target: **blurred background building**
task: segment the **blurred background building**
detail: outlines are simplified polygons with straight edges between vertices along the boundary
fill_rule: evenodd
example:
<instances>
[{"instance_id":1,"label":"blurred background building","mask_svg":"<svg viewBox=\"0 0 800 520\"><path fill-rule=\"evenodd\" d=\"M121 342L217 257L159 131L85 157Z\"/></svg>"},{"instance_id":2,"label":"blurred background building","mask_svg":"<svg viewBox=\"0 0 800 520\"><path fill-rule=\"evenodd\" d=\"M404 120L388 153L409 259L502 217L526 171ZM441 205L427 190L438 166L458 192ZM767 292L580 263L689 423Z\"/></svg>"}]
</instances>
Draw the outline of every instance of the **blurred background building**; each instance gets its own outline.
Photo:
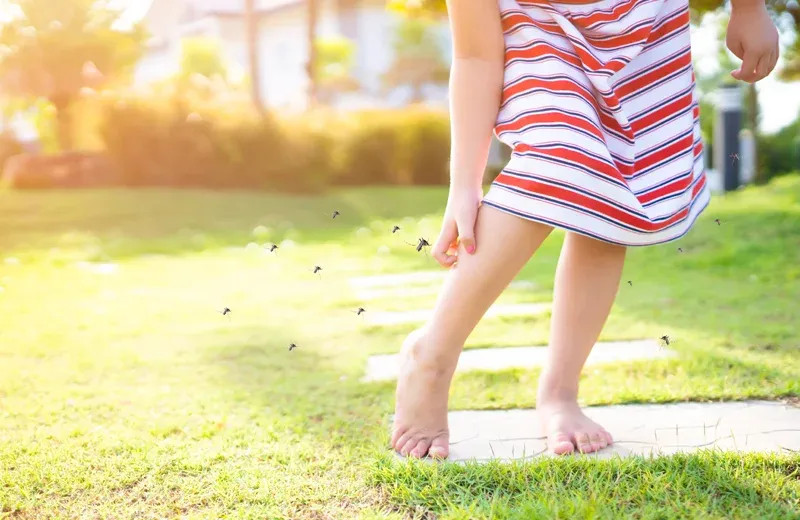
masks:
<instances>
[{"instance_id":1,"label":"blurred background building","mask_svg":"<svg viewBox=\"0 0 800 520\"><path fill-rule=\"evenodd\" d=\"M419 93L413 92L413 87L391 77L393 64L399 59L397 47L406 43L397 41L404 20L387 9L384 0L318 0L315 30L321 50L344 43L351 48L351 65L346 72L352 81L352 89L342 89L328 96L328 104L341 108L398 107L421 98L428 103L441 104L446 101L445 74L433 70L427 82L424 77ZM145 83L164 79L179 72L181 57L181 41L186 38L207 38L218 40L232 76L245 77L249 68L245 0L154 0L144 16L144 22L152 35L146 52L136 68L136 83ZM255 14L258 19L258 34L260 85L261 95L268 106L285 109L305 109L307 102L309 49L308 26L309 10L305 0L255 0ZM436 62L429 68L444 68L449 60L449 32L445 20L438 20L425 26L419 42ZM327 65L335 69L336 63Z\"/></svg>"}]
</instances>

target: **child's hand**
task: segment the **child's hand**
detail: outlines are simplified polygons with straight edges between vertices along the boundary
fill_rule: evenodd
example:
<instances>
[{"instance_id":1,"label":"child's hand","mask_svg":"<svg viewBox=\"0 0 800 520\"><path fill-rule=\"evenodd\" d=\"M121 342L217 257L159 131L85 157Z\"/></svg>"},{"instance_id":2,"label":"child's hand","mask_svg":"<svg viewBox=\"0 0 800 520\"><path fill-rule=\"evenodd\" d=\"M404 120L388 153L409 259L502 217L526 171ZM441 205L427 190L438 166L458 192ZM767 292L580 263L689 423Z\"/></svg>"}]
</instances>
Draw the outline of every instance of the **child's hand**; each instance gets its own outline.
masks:
<instances>
[{"instance_id":1,"label":"child's hand","mask_svg":"<svg viewBox=\"0 0 800 520\"><path fill-rule=\"evenodd\" d=\"M476 248L476 244L474 236L474 229L479 205L482 199L482 188L478 186L474 189L451 187L441 231L432 250L432 256L439 262L442 267L451 267L456 262L459 243L467 253L472 254Z\"/></svg>"},{"instance_id":2,"label":"child's hand","mask_svg":"<svg viewBox=\"0 0 800 520\"><path fill-rule=\"evenodd\" d=\"M778 32L769 15L763 1L734 4L727 30L726 43L729 50L743 61L739 69L730 73L735 79L752 83L760 80L767 76L774 68L779 56L779 45Z\"/></svg>"}]
</instances>

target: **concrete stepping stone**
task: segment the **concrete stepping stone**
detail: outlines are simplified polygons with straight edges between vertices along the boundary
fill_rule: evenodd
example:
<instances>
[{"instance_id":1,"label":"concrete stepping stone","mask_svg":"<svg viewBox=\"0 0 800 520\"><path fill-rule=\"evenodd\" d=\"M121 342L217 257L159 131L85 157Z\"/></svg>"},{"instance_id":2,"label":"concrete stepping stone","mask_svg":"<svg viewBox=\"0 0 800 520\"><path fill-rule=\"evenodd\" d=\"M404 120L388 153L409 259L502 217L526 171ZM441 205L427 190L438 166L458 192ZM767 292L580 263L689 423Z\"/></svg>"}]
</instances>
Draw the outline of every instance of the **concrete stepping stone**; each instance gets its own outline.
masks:
<instances>
[{"instance_id":1,"label":"concrete stepping stone","mask_svg":"<svg viewBox=\"0 0 800 520\"><path fill-rule=\"evenodd\" d=\"M501 370L513 368L528 368L542 366L546 360L547 346L525 346L523 347L504 347L468 349L461 354L457 367L457 372L477 370ZM663 349L657 340L637 340L636 341L600 342L594 347L587 360L587 365L602 363L646 359L659 359L675 356L674 351ZM364 381L379 381L396 379L399 373L401 360L399 354L370 356L367 362L367 372Z\"/></svg>"},{"instance_id":2,"label":"concrete stepping stone","mask_svg":"<svg viewBox=\"0 0 800 520\"><path fill-rule=\"evenodd\" d=\"M616 443L596 453L578 456L597 458L668 455L683 452L689 453L707 449L740 452L775 452L790 453L800 451L800 408L769 401L747 401L720 403L681 403L657 405L620 405L585 408L586 415L604 426L614 437ZM549 456L535 410L457 411L449 413L449 425L451 433L451 452L449 460L457 462L499 460L518 460Z\"/></svg>"},{"instance_id":3,"label":"concrete stepping stone","mask_svg":"<svg viewBox=\"0 0 800 520\"><path fill-rule=\"evenodd\" d=\"M423 322L428 319L433 310L428 309L426 310L396 311L375 311L365 314L365 322L369 325L377 325L384 326ZM550 308L550 303L524 303L522 304L496 304L491 307L484 316L484 318L521 316L541 314Z\"/></svg>"}]
</instances>

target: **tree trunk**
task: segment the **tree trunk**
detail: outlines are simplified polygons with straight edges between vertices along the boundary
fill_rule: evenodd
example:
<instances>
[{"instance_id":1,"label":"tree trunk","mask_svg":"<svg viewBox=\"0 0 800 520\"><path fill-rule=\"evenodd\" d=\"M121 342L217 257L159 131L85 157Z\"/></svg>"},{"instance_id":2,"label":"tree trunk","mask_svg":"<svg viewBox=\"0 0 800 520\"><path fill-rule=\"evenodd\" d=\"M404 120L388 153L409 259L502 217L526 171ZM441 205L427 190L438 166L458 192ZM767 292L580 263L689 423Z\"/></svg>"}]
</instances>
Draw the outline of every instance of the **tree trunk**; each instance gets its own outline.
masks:
<instances>
[{"instance_id":1,"label":"tree trunk","mask_svg":"<svg viewBox=\"0 0 800 520\"><path fill-rule=\"evenodd\" d=\"M317 0L307 0L307 37L308 55L307 72L308 76L307 99L307 108L311 109L316 105L317 99L317 69L316 28L318 16L318 4Z\"/></svg>"},{"instance_id":2,"label":"tree trunk","mask_svg":"<svg viewBox=\"0 0 800 520\"><path fill-rule=\"evenodd\" d=\"M412 87L411 100L411 104L421 104L424 100L423 91L424 83L420 82L413 82L411 86Z\"/></svg>"},{"instance_id":3,"label":"tree trunk","mask_svg":"<svg viewBox=\"0 0 800 520\"><path fill-rule=\"evenodd\" d=\"M59 143L59 148L62 153L72 151L74 146L73 123L70 107L71 104L70 99L64 96L52 98L50 100L56 111L56 130Z\"/></svg>"},{"instance_id":4,"label":"tree trunk","mask_svg":"<svg viewBox=\"0 0 800 520\"><path fill-rule=\"evenodd\" d=\"M251 86L251 93L252 101L258 112L263 115L265 112L265 108L261 93L260 63L259 44L259 24L260 18L256 10L255 4L255 0L245 0L246 37L247 41Z\"/></svg>"}]
</instances>

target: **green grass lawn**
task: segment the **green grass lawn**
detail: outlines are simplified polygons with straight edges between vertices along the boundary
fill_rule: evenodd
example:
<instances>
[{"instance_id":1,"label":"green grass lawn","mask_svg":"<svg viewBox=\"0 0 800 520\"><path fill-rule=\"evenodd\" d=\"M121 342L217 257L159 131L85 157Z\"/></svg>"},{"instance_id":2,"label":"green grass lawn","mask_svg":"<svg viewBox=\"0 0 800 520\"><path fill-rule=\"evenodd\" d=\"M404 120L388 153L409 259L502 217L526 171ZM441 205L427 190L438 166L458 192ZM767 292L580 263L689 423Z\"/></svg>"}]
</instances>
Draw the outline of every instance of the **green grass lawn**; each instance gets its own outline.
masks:
<instances>
[{"instance_id":1,"label":"green grass lawn","mask_svg":"<svg viewBox=\"0 0 800 520\"><path fill-rule=\"evenodd\" d=\"M708 454L651 459L596 461L576 457L511 464L460 465L399 462L388 451L388 416L394 407L391 383L359 383L368 355L395 351L411 326L370 327L351 312L359 303L346 281L352 276L435 268L433 261L403 242L435 237L446 192L434 189L351 189L319 198L164 190L30 193L0 192L0 518L516 518L800 518L800 456ZM584 376L581 397L584 404L724 400L759 398L798 402L800 388L800 175L716 199L692 232L679 243L631 251L620 294L602 339L672 337L679 358L593 366ZM536 369L458 375L452 391L452 408L534 407ZM548 316L485 320L474 333L467 347L546 344ZM536 283L534 290L512 290L502 298L510 302L548 301L562 234L553 235L519 277ZM400 301L389 298L364 304L368 311L431 306L434 295ZM269 242L284 243L276 255L265 254L259 246ZM321 278L310 272L315 264L324 267ZM101 263L111 264L105 273L92 270ZM404 229L397 236L388 231L396 223ZM216 312L231 307L230 319Z\"/></svg>"}]
</instances>

